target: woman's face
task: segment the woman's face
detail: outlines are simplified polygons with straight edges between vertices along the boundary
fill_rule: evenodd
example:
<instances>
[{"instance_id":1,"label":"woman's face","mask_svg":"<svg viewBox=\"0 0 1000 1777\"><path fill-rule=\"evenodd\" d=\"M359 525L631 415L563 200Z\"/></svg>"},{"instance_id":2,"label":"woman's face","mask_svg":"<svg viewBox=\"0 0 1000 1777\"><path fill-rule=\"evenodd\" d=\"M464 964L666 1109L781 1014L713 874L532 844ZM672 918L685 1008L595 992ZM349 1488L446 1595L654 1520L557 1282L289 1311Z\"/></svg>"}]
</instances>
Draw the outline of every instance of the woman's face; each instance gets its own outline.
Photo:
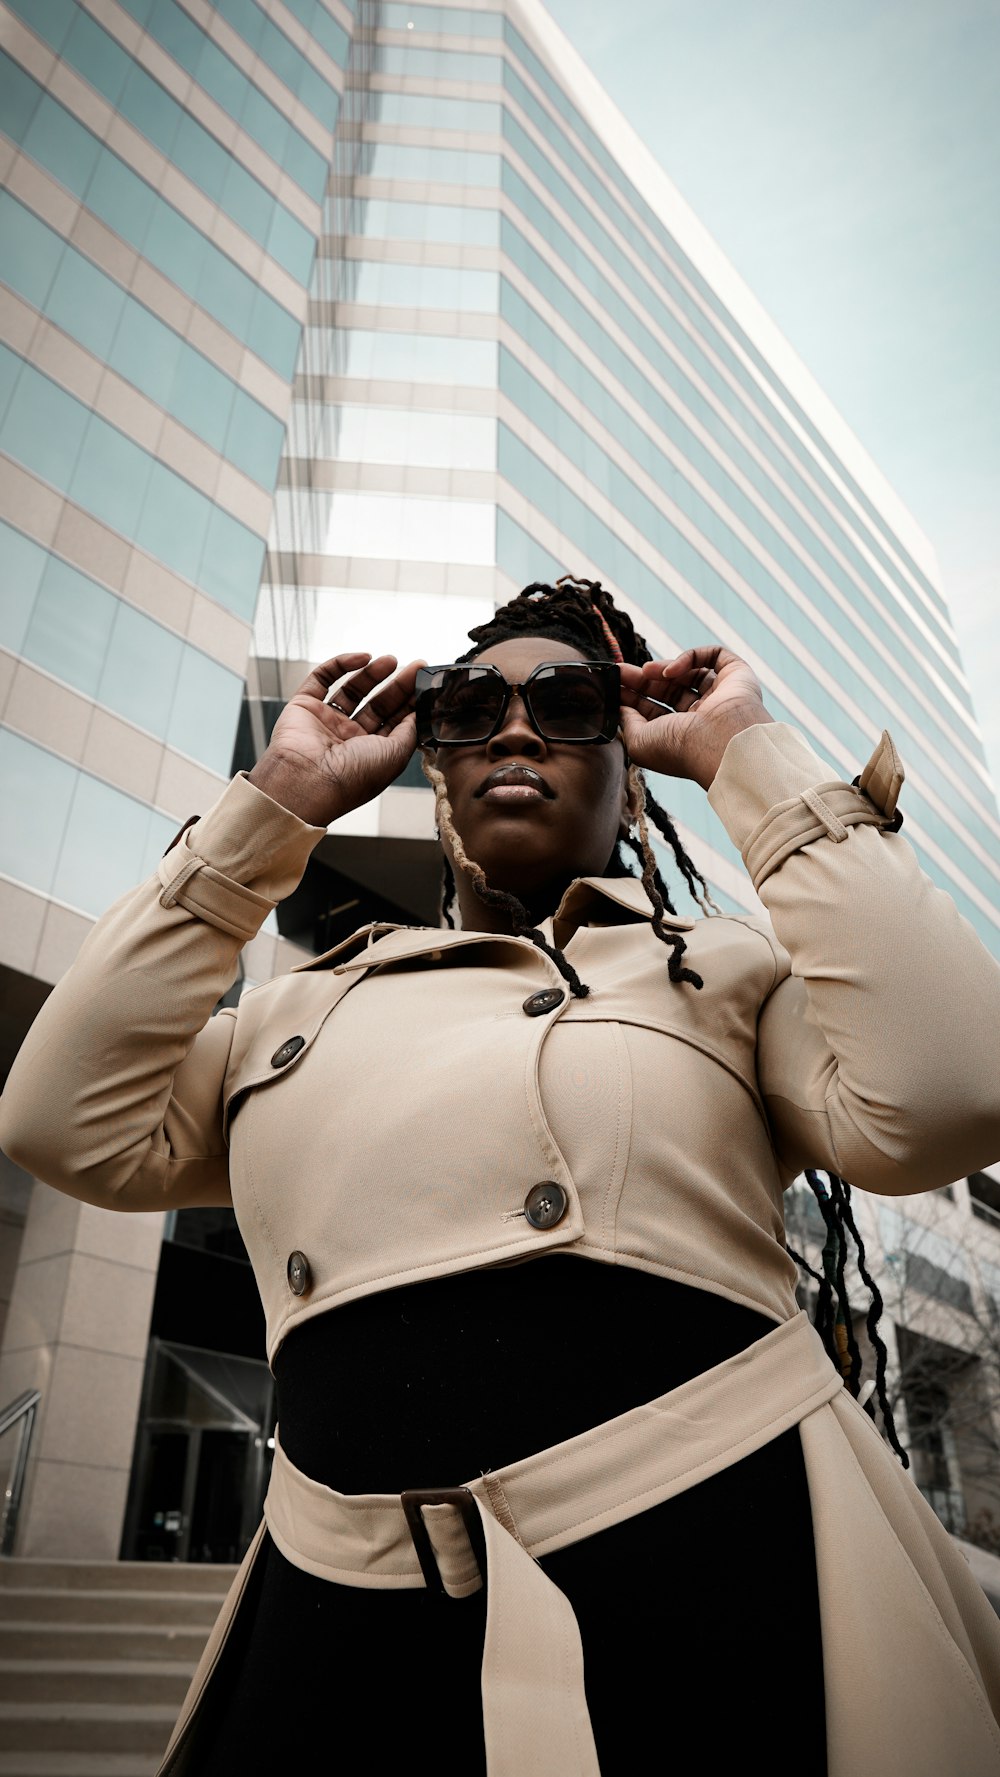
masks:
<instances>
[{"instance_id":1,"label":"woman's face","mask_svg":"<svg viewBox=\"0 0 1000 1777\"><path fill-rule=\"evenodd\" d=\"M622 743L578 745L542 740L530 724L520 695L513 695L500 730L485 744L439 749L434 759L444 776L455 825L469 857L484 868L490 885L529 900L578 876L605 874L617 840L629 829L629 807L625 756ZM523 683L538 664L559 660L584 660L589 656L567 644L535 637L497 643L476 656L477 661L496 665L509 683ZM538 777L515 792L502 787L504 775L517 766L528 767Z\"/></svg>"}]
</instances>

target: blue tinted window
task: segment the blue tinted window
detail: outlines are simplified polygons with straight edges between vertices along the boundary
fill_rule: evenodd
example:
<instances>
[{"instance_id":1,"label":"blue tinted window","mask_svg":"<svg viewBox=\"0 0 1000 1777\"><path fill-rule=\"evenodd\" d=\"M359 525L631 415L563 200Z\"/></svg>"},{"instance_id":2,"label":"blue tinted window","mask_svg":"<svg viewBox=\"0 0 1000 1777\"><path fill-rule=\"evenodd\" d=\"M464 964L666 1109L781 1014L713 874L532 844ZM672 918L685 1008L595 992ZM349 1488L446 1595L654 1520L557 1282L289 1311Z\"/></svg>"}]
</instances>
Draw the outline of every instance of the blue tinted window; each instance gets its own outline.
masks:
<instances>
[{"instance_id":1,"label":"blue tinted window","mask_svg":"<svg viewBox=\"0 0 1000 1777\"><path fill-rule=\"evenodd\" d=\"M144 876L152 820L157 819L147 806L81 771L75 774L76 780L52 886L52 895L91 914L99 914Z\"/></svg>"},{"instance_id":2,"label":"blue tinted window","mask_svg":"<svg viewBox=\"0 0 1000 1777\"><path fill-rule=\"evenodd\" d=\"M336 122L340 94L310 66L307 60L251 0L216 0L217 10L263 59L267 65L307 106L324 126L332 131Z\"/></svg>"},{"instance_id":3,"label":"blue tinted window","mask_svg":"<svg viewBox=\"0 0 1000 1777\"><path fill-rule=\"evenodd\" d=\"M88 411L30 366L23 364L0 431L0 446L34 473L62 490L68 489L82 444L88 418ZM9 360L15 356L0 347L0 357Z\"/></svg>"},{"instance_id":4,"label":"blue tinted window","mask_svg":"<svg viewBox=\"0 0 1000 1777\"><path fill-rule=\"evenodd\" d=\"M379 92L372 95L374 105L373 120L380 123L493 134L499 134L502 126L502 106L492 101L452 98L428 95Z\"/></svg>"},{"instance_id":5,"label":"blue tinted window","mask_svg":"<svg viewBox=\"0 0 1000 1777\"><path fill-rule=\"evenodd\" d=\"M126 719L159 736L165 737L184 646L180 639L123 601L113 600L116 607L110 645L107 649L97 694L98 700Z\"/></svg>"},{"instance_id":6,"label":"blue tinted window","mask_svg":"<svg viewBox=\"0 0 1000 1777\"><path fill-rule=\"evenodd\" d=\"M204 496L161 464L153 463L141 517L136 528L136 541L153 555L168 562L175 571L195 583L199 583L199 567L204 539L213 506Z\"/></svg>"},{"instance_id":7,"label":"blue tinted window","mask_svg":"<svg viewBox=\"0 0 1000 1777\"><path fill-rule=\"evenodd\" d=\"M0 560L2 564L2 595L0 599L0 645L15 653L21 652L37 592L49 558L46 550L7 524L0 522Z\"/></svg>"},{"instance_id":8,"label":"blue tinted window","mask_svg":"<svg viewBox=\"0 0 1000 1777\"><path fill-rule=\"evenodd\" d=\"M100 147L95 137L47 94L36 109L31 123L22 140L22 145L27 153L64 182L75 195L82 196L99 157ZM9 120L4 116L4 127L9 130Z\"/></svg>"},{"instance_id":9,"label":"blue tinted window","mask_svg":"<svg viewBox=\"0 0 1000 1777\"><path fill-rule=\"evenodd\" d=\"M360 304L463 310L473 312L495 312L498 304L498 273L461 268L420 265L405 265L387 261L352 261L353 280L352 300Z\"/></svg>"},{"instance_id":10,"label":"blue tinted window","mask_svg":"<svg viewBox=\"0 0 1000 1777\"><path fill-rule=\"evenodd\" d=\"M365 144L362 168L372 178L429 181L494 188L500 181L500 156L493 154L461 149L447 149L386 143Z\"/></svg>"},{"instance_id":11,"label":"blue tinted window","mask_svg":"<svg viewBox=\"0 0 1000 1777\"><path fill-rule=\"evenodd\" d=\"M76 781L77 773L71 765L8 730L0 727L0 872L44 893L50 892ZM39 810L44 810L44 819L39 818Z\"/></svg>"},{"instance_id":12,"label":"blue tinted window","mask_svg":"<svg viewBox=\"0 0 1000 1777\"><path fill-rule=\"evenodd\" d=\"M158 209L169 209L157 196L151 187L111 152L102 153L93 178L86 190L87 207L138 251L145 252L147 248L147 234L152 218ZM184 287L182 280L182 267L177 267L173 274L174 282Z\"/></svg>"},{"instance_id":13,"label":"blue tinted window","mask_svg":"<svg viewBox=\"0 0 1000 1777\"><path fill-rule=\"evenodd\" d=\"M175 370L181 354L183 343L180 338L137 302L129 301L124 310L109 356L109 362L116 371L162 406L169 407Z\"/></svg>"},{"instance_id":14,"label":"blue tinted window","mask_svg":"<svg viewBox=\"0 0 1000 1777\"><path fill-rule=\"evenodd\" d=\"M302 25L309 31L323 50L342 68L346 63L350 40L346 32L332 17L320 0L285 0L285 4Z\"/></svg>"},{"instance_id":15,"label":"blue tinted window","mask_svg":"<svg viewBox=\"0 0 1000 1777\"><path fill-rule=\"evenodd\" d=\"M259 142L261 147L316 200L322 195L328 163L276 107L267 99L174 0L120 0L128 12L147 28L150 34L181 66L194 75L206 92Z\"/></svg>"},{"instance_id":16,"label":"blue tinted window","mask_svg":"<svg viewBox=\"0 0 1000 1777\"><path fill-rule=\"evenodd\" d=\"M25 657L90 696L96 696L118 600L110 593L58 558L48 557L23 649Z\"/></svg>"},{"instance_id":17,"label":"blue tinted window","mask_svg":"<svg viewBox=\"0 0 1000 1777\"><path fill-rule=\"evenodd\" d=\"M503 58L499 55L423 49L406 45L395 46L380 44L375 53L376 72L500 85L503 79Z\"/></svg>"},{"instance_id":18,"label":"blue tinted window","mask_svg":"<svg viewBox=\"0 0 1000 1777\"><path fill-rule=\"evenodd\" d=\"M244 682L199 651L186 646L183 651L166 737L170 745L192 756L221 773L229 774Z\"/></svg>"},{"instance_id":19,"label":"blue tinted window","mask_svg":"<svg viewBox=\"0 0 1000 1777\"><path fill-rule=\"evenodd\" d=\"M206 592L240 616L251 620L255 611L265 542L217 507L212 507L209 521L200 578Z\"/></svg>"},{"instance_id":20,"label":"blue tinted window","mask_svg":"<svg viewBox=\"0 0 1000 1777\"><path fill-rule=\"evenodd\" d=\"M88 207L167 276L286 378L292 374L299 337L299 323L144 182L47 96L36 112L24 145L55 177L87 202ZM39 90L29 76L7 64L14 97ZM9 116L19 114L16 102Z\"/></svg>"},{"instance_id":21,"label":"blue tinted window","mask_svg":"<svg viewBox=\"0 0 1000 1777\"><path fill-rule=\"evenodd\" d=\"M429 241L445 244L499 245L500 219L498 210L437 204L427 204L368 198L363 202L363 234L371 238Z\"/></svg>"},{"instance_id":22,"label":"blue tinted window","mask_svg":"<svg viewBox=\"0 0 1000 1777\"><path fill-rule=\"evenodd\" d=\"M0 192L0 236L3 246L0 268L4 281L37 308L42 308L65 248L63 240L9 194Z\"/></svg>"},{"instance_id":23,"label":"blue tinted window","mask_svg":"<svg viewBox=\"0 0 1000 1777\"><path fill-rule=\"evenodd\" d=\"M96 415L92 415L88 424L82 449L67 491L76 502L125 536L135 536L152 466L152 458L116 429Z\"/></svg>"},{"instance_id":24,"label":"blue tinted window","mask_svg":"<svg viewBox=\"0 0 1000 1777\"><path fill-rule=\"evenodd\" d=\"M127 300L124 292L81 255L70 249L64 255L45 305L47 316L99 358L106 359Z\"/></svg>"},{"instance_id":25,"label":"blue tinted window","mask_svg":"<svg viewBox=\"0 0 1000 1777\"><path fill-rule=\"evenodd\" d=\"M127 117L132 115L127 101L122 102L134 68L133 58L80 7L62 49L62 55L112 106L123 109ZM42 24L34 21L34 7L20 0L25 13L32 21L35 29L44 33Z\"/></svg>"},{"instance_id":26,"label":"blue tinted window","mask_svg":"<svg viewBox=\"0 0 1000 1777\"><path fill-rule=\"evenodd\" d=\"M223 452L231 409L235 391L232 381L198 354L188 350L179 359L174 374L171 389L171 405L179 420L219 452Z\"/></svg>"},{"instance_id":27,"label":"blue tinted window","mask_svg":"<svg viewBox=\"0 0 1000 1777\"><path fill-rule=\"evenodd\" d=\"M272 489L276 478L285 431L284 425L241 390L237 389L229 422L225 444L225 454L232 462L265 488Z\"/></svg>"},{"instance_id":28,"label":"blue tinted window","mask_svg":"<svg viewBox=\"0 0 1000 1777\"><path fill-rule=\"evenodd\" d=\"M26 139L35 112L42 99L42 91L6 54L0 53L0 122L5 133L15 141L22 142Z\"/></svg>"}]
</instances>

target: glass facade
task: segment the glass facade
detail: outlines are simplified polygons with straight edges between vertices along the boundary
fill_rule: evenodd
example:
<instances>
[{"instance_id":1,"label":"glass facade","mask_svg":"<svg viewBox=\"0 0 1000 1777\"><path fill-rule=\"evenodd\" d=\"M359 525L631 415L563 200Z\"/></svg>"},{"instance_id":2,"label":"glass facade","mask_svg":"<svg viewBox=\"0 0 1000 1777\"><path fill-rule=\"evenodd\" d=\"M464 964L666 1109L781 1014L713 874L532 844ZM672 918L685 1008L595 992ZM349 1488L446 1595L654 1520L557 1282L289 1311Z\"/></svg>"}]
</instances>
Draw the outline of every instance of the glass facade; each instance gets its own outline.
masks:
<instances>
[{"instance_id":1,"label":"glass facade","mask_svg":"<svg viewBox=\"0 0 1000 1777\"><path fill-rule=\"evenodd\" d=\"M994 948L999 944L1000 825L944 597L923 554L812 417L807 389L789 388L633 175L628 147L582 112L567 78L502 8L321 0L226 0L206 16L179 0L132 0L108 12L85 0L7 0L0 117L15 163L0 203L4 280L16 314L0 341L0 446L26 486L44 488L119 548L80 554L25 524L13 501L1 512L9 583L0 637L17 660L211 773L225 775L241 700L240 650L208 642L211 609L246 627L251 662L309 655L316 625L330 635L339 597L427 597L437 569L477 570L472 615L525 580L577 568L597 573L643 612L659 647L724 638L754 661L775 714L806 727L835 772L853 776L886 722L908 764L908 825L924 862ZM732 859L717 825L688 785L659 787L718 860ZM142 563L164 596L142 596Z\"/></svg>"},{"instance_id":2,"label":"glass facade","mask_svg":"<svg viewBox=\"0 0 1000 1777\"><path fill-rule=\"evenodd\" d=\"M853 778L888 725L907 765L907 828L929 873L946 888L989 945L1000 954L1000 822L944 598L920 546L882 509L858 467L809 416L809 391L787 387L735 314L631 177L628 150L582 115L568 84L503 13L416 4L379 7L368 85L344 136L349 179L327 203L275 522L289 543L281 552L282 582L322 599L324 636L329 638L347 554L354 598L366 585L379 594L389 553L416 594L420 568L444 561L495 566L497 599L524 582L576 569L597 574L639 608L660 648L724 639L754 662L774 714L807 730L835 775ZM673 782L657 789L698 841L719 894L741 895L738 864L699 791ZM445 471L493 468L492 454L468 454L472 408L484 452L495 451L493 548L486 548L484 487L445 479ZM442 471L438 482L411 480L416 469ZM466 431L448 428L445 397Z\"/></svg>"}]
</instances>

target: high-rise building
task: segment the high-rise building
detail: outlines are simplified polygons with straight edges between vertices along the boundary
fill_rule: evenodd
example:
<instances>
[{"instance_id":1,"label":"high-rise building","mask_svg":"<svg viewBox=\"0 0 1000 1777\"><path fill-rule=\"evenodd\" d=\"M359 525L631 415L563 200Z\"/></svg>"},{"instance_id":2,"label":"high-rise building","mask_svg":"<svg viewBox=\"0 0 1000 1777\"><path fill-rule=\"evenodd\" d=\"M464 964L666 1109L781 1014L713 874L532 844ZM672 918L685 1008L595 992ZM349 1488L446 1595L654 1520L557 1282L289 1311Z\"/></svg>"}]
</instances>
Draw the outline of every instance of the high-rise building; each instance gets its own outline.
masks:
<instances>
[{"instance_id":1,"label":"high-rise building","mask_svg":"<svg viewBox=\"0 0 1000 1777\"><path fill-rule=\"evenodd\" d=\"M466 630L524 583L572 571L603 579L659 654L718 639L751 660L773 714L804 728L837 777L853 778L888 725L907 766L906 830L927 870L1000 956L1000 821L933 552L879 472L537 0L461 5L374 0L0 0L0 560L0 773L0 939L4 1064L99 912L151 868L183 818L213 801L232 770L252 764L306 662L350 646L446 661L463 648ZM220 1212L120 1219L56 1197L7 1166L3 1177L4 1297L10 1304L0 1364L0 1402L41 1389L18 1540L24 1552L228 1555L244 1541L261 1493L271 1401L251 1283L232 1220ZM264 978L376 916L433 922L438 912L432 798L414 764L377 803L332 828L295 894L244 954L245 978ZM746 874L699 789L656 784L723 907L755 904ZM967 1186L957 1185L953 1216L971 1226Z\"/></svg>"}]
</instances>

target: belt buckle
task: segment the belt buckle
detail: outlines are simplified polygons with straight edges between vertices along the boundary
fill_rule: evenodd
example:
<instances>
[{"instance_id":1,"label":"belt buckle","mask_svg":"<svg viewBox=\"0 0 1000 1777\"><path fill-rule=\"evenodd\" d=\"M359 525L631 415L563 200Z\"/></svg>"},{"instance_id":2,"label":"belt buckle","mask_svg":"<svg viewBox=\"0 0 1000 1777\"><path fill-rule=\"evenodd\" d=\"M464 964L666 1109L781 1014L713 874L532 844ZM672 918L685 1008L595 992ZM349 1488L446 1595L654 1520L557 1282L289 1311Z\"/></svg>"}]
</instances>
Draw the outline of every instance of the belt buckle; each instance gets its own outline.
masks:
<instances>
[{"instance_id":1,"label":"belt buckle","mask_svg":"<svg viewBox=\"0 0 1000 1777\"><path fill-rule=\"evenodd\" d=\"M427 1589L448 1596L437 1562L427 1528L422 1516L422 1508L426 1505L452 1505L460 1512L484 1585L486 1576L486 1546L482 1522L473 1496L469 1489L464 1487L441 1489L408 1489L401 1493L400 1500Z\"/></svg>"}]
</instances>

